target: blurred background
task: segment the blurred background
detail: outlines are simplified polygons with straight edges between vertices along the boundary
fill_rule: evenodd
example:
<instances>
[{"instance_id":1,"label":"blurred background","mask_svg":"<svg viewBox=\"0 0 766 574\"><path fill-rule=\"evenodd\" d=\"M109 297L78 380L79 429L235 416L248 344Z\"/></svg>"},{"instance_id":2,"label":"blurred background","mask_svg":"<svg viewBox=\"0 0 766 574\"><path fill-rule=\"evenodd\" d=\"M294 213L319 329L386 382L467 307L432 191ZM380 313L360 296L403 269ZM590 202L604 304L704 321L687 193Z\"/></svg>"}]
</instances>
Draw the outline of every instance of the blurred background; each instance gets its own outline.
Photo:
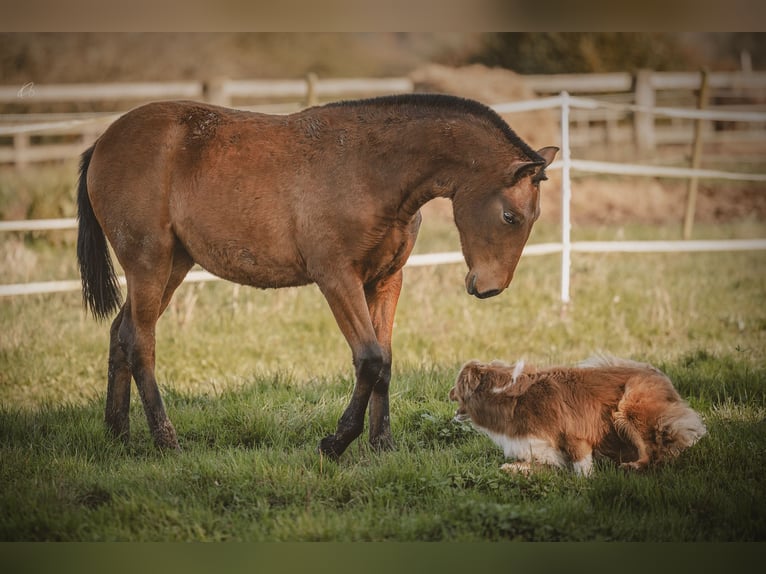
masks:
<instances>
[{"instance_id":1,"label":"blurred background","mask_svg":"<svg viewBox=\"0 0 766 574\"><path fill-rule=\"evenodd\" d=\"M598 99L606 105L597 109L571 109L570 141L575 158L677 167L690 167L763 172L766 144L765 122L704 121L639 114L621 106L634 104L688 108L706 107L727 111L766 111L766 33L703 32L374 33L88 33L0 33L0 165L22 170L75 159L119 113L150 100L186 98L268 112L288 112L326 101L405 91L448 92L494 105L558 95L563 89L573 95ZM573 217L586 221L678 222L683 218L689 182L676 178L619 178L580 174ZM766 196L759 181L700 181L694 216L699 221L727 221L733 218L766 216ZM0 219L71 216L71 205L46 188L44 200L34 201L35 184L12 177L0 190ZM537 147L560 144L560 117L557 108L502 115L522 138ZM559 217L558 181L544 199L544 216L555 222ZM702 69L709 70L709 85L702 89ZM695 129L705 136L695 144ZM61 194L71 196L70 185Z\"/></svg>"},{"instance_id":2,"label":"blurred background","mask_svg":"<svg viewBox=\"0 0 766 574\"><path fill-rule=\"evenodd\" d=\"M0 75L3 84L31 81L40 83L57 82L154 81L205 79L215 75L236 78L285 78L300 77L310 72L323 76L386 76L406 74L426 63L460 66L479 63L492 67L499 66L524 74L616 72L647 68L663 71L697 70L702 65L718 70L741 69L743 53L755 70L766 68L766 33L739 33L626 33L614 32L580 33L573 32L497 33L179 33L0 33Z\"/></svg>"}]
</instances>

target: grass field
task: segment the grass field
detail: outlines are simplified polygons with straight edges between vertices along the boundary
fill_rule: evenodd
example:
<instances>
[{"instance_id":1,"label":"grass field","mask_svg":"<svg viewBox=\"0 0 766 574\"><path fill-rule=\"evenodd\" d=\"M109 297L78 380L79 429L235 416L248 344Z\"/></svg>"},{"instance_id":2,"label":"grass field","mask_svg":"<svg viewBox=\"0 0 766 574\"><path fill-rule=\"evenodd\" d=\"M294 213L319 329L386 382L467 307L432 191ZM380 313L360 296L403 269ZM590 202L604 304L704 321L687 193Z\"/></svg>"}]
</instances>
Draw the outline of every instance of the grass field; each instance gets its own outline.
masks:
<instances>
[{"instance_id":1,"label":"grass field","mask_svg":"<svg viewBox=\"0 0 766 574\"><path fill-rule=\"evenodd\" d=\"M574 255L571 304L564 310L558 300L558 255L524 258L511 287L500 297L480 302L464 294L462 264L407 269L395 328L392 421L397 449L383 454L369 450L363 436L335 463L319 457L317 441L333 430L353 387L350 354L320 293L313 287L260 292L221 282L183 285L158 328L158 379L184 451L177 455L155 451L135 392L131 415L132 435L127 447L107 439L102 425L108 328L83 314L78 293L0 299L0 540L322 541L491 541L495 540L740 541L766 540L766 299L765 252L653 255ZM598 350L655 363L670 375L682 395L702 414L710 433L675 463L640 474L627 474L603 463L589 480L550 470L528 478L501 473L502 453L483 436L451 421L454 407L446 397L461 364L471 358L513 360L520 357L542 365L577 361ZM76 277L72 233L0 237L3 282ZM676 227L578 227L578 239L672 237ZM454 249L456 238L448 220L426 221L417 252ZM700 236L763 236L763 226L753 222L699 228ZM553 240L556 227L541 225L531 241ZM48 217L56 208L39 208Z\"/></svg>"}]
</instances>

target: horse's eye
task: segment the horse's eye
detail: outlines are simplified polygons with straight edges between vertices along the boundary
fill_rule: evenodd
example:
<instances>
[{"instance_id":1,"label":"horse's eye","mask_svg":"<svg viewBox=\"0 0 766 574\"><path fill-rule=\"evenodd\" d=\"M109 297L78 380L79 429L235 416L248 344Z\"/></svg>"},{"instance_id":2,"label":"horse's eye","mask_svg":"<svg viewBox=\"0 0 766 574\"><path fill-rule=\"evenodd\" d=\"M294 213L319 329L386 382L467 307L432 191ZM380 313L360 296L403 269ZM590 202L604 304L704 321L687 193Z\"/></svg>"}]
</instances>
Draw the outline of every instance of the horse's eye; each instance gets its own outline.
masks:
<instances>
[{"instance_id":1,"label":"horse's eye","mask_svg":"<svg viewBox=\"0 0 766 574\"><path fill-rule=\"evenodd\" d=\"M508 211L504 211L503 214L503 219L507 224L512 225L518 225L520 221L518 217L513 213Z\"/></svg>"}]
</instances>

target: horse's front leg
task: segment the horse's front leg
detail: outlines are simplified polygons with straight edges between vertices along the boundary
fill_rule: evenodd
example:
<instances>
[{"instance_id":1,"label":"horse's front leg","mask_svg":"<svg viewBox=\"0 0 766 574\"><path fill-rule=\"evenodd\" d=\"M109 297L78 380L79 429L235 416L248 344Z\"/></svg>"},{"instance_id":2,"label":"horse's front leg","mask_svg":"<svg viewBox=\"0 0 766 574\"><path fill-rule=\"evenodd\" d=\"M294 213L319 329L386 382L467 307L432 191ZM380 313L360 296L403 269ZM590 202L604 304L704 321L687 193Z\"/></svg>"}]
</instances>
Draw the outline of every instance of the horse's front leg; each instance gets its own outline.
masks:
<instances>
[{"instance_id":1,"label":"horse's front leg","mask_svg":"<svg viewBox=\"0 0 766 574\"><path fill-rule=\"evenodd\" d=\"M384 355L384 362L380 377L373 388L369 404L369 420L370 424L369 437L370 444L376 449L392 449L394 444L390 426L389 401L389 392L392 357L392 335L395 312L402 286L402 272L400 268L396 273L367 289L365 293L371 318L376 335Z\"/></svg>"},{"instance_id":2,"label":"horse's front leg","mask_svg":"<svg viewBox=\"0 0 766 574\"><path fill-rule=\"evenodd\" d=\"M365 414L372 392L382 377L390 375L390 361L387 361L384 351L377 340L361 283L358 279L348 274L338 273L339 279L322 283L317 282L327 301L340 328L351 348L355 368L356 380L351 399L340 419L335 433L324 438L320 443L321 452L333 458L339 457L353 440L363 432Z\"/></svg>"}]
</instances>

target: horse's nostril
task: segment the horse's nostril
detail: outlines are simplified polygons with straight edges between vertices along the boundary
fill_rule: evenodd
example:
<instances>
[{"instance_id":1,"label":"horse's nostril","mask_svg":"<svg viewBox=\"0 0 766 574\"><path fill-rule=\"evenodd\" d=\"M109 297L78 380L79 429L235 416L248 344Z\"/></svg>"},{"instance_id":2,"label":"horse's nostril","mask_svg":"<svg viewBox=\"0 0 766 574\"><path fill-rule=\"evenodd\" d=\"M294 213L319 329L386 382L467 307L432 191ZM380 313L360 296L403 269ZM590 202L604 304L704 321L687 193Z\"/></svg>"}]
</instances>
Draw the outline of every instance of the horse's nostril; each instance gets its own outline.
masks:
<instances>
[{"instance_id":1,"label":"horse's nostril","mask_svg":"<svg viewBox=\"0 0 766 574\"><path fill-rule=\"evenodd\" d=\"M472 274L468 282L467 287L467 291L469 295L476 295L476 288L477 276L476 274Z\"/></svg>"}]
</instances>

